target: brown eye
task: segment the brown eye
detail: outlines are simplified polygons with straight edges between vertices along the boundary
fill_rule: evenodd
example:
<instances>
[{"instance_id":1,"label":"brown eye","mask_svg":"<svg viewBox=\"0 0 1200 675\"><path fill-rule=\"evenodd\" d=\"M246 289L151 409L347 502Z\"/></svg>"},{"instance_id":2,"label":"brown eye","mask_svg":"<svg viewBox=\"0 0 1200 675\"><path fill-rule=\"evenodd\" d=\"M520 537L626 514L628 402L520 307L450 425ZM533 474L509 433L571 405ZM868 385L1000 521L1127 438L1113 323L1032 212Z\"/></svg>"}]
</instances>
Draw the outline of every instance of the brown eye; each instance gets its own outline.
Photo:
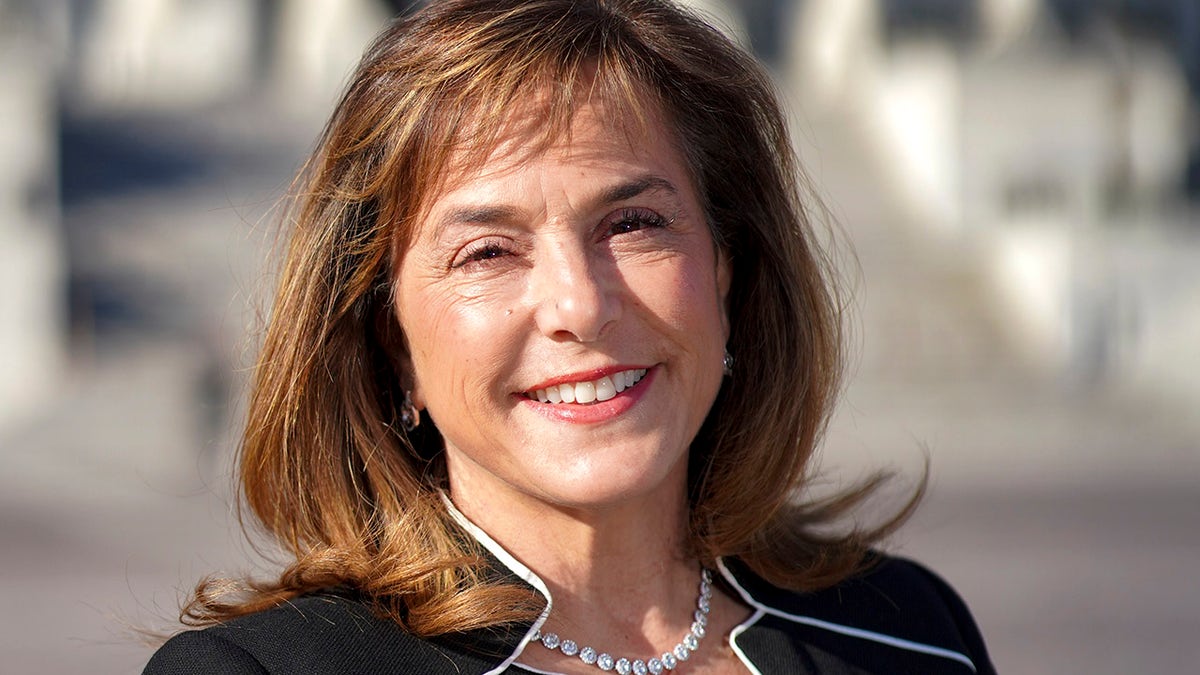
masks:
<instances>
[{"instance_id":1,"label":"brown eye","mask_svg":"<svg viewBox=\"0 0 1200 675\"><path fill-rule=\"evenodd\" d=\"M660 215L648 209L636 208L630 208L617 211L604 229L604 236L607 237L634 232L649 228L655 228L665 226L667 221Z\"/></svg>"},{"instance_id":2,"label":"brown eye","mask_svg":"<svg viewBox=\"0 0 1200 675\"><path fill-rule=\"evenodd\" d=\"M505 256L511 253L497 242L483 242L467 248L462 253L454 262L451 266L452 269L456 269L476 263L485 263Z\"/></svg>"}]
</instances>

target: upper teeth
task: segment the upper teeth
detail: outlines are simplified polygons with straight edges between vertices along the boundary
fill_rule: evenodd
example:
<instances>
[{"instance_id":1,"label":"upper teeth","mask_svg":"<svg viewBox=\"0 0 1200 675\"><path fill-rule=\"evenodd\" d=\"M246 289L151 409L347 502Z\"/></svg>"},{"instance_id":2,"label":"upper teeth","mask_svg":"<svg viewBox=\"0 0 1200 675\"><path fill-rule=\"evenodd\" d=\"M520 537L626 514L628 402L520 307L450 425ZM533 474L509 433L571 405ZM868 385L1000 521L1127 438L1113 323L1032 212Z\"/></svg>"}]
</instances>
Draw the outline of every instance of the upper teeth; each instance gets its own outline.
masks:
<instances>
[{"instance_id":1,"label":"upper teeth","mask_svg":"<svg viewBox=\"0 0 1200 675\"><path fill-rule=\"evenodd\" d=\"M647 369L633 369L617 372L610 376L605 376L593 381L559 384L527 393L531 397L543 403L573 403L586 404L610 399L626 389L633 386L645 376Z\"/></svg>"}]
</instances>

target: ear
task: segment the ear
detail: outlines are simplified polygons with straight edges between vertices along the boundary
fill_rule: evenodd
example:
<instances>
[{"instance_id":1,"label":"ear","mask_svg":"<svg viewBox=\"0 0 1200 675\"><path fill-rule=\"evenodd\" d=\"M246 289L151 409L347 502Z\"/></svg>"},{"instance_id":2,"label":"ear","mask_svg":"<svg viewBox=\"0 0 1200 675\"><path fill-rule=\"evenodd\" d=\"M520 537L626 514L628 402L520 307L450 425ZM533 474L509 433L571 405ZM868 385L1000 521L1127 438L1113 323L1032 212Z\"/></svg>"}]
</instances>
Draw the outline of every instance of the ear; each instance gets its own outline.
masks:
<instances>
[{"instance_id":1,"label":"ear","mask_svg":"<svg viewBox=\"0 0 1200 675\"><path fill-rule=\"evenodd\" d=\"M410 392L410 399L417 410L421 411L425 409L426 405L423 398L423 394L418 380L412 367L411 363L406 369L409 381L408 388Z\"/></svg>"},{"instance_id":2,"label":"ear","mask_svg":"<svg viewBox=\"0 0 1200 675\"><path fill-rule=\"evenodd\" d=\"M393 376L397 378L402 389L408 392L411 401L418 411L423 410L425 406L408 344L401 322L397 303L389 299L384 308L376 314L377 330L382 348L390 362Z\"/></svg>"},{"instance_id":3,"label":"ear","mask_svg":"<svg viewBox=\"0 0 1200 675\"><path fill-rule=\"evenodd\" d=\"M729 302L728 298L732 280L732 264L730 256L724 248L718 245L716 249L716 281L724 341L728 340L730 335Z\"/></svg>"},{"instance_id":4,"label":"ear","mask_svg":"<svg viewBox=\"0 0 1200 675\"><path fill-rule=\"evenodd\" d=\"M394 357L396 374L399 379L402 389L407 392L412 403L418 411L424 410L425 405L421 387L411 358L408 352L404 350Z\"/></svg>"},{"instance_id":5,"label":"ear","mask_svg":"<svg viewBox=\"0 0 1200 675\"><path fill-rule=\"evenodd\" d=\"M416 409L420 411L425 409L425 404L419 378L418 378L406 337L400 324L398 314L394 314L391 318L393 323L392 330L396 336L391 347L392 353L393 366L402 388L408 392L410 400Z\"/></svg>"}]
</instances>

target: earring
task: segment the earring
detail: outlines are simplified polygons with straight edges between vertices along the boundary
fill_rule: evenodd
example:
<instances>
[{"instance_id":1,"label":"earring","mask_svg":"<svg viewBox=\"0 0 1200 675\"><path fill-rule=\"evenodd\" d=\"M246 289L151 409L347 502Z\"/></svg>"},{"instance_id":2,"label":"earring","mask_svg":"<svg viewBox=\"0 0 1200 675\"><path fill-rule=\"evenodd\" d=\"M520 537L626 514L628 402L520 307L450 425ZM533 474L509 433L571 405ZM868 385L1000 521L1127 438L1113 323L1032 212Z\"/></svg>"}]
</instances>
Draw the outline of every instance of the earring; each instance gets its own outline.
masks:
<instances>
[{"instance_id":1,"label":"earring","mask_svg":"<svg viewBox=\"0 0 1200 675\"><path fill-rule=\"evenodd\" d=\"M724 353L723 362L723 374L728 377L732 375L733 372L734 358L726 348Z\"/></svg>"},{"instance_id":2,"label":"earring","mask_svg":"<svg viewBox=\"0 0 1200 675\"><path fill-rule=\"evenodd\" d=\"M410 390L405 390L404 395L404 399L401 404L399 412L401 424L406 432L411 432L420 424L420 413L412 402Z\"/></svg>"}]
</instances>

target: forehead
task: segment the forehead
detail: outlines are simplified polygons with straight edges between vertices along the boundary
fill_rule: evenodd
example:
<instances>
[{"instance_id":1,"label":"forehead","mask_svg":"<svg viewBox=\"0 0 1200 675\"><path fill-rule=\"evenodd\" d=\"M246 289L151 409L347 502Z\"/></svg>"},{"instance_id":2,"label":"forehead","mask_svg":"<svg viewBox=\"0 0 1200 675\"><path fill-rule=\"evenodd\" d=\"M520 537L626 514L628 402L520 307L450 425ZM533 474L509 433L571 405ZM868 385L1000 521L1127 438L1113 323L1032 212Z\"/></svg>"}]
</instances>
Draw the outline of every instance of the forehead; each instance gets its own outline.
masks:
<instances>
[{"instance_id":1,"label":"forehead","mask_svg":"<svg viewBox=\"0 0 1200 675\"><path fill-rule=\"evenodd\" d=\"M617 173L670 173L672 180L692 186L692 178L678 147L676 132L658 105L644 102L635 108L627 102L593 97L567 110L557 110L544 96L511 109L500 119L474 120L463 128L446 158L439 177L423 201L423 216L428 217L438 204L470 185L502 180L533 164L553 163L563 170L578 169L581 176L591 176L600 180Z\"/></svg>"}]
</instances>

